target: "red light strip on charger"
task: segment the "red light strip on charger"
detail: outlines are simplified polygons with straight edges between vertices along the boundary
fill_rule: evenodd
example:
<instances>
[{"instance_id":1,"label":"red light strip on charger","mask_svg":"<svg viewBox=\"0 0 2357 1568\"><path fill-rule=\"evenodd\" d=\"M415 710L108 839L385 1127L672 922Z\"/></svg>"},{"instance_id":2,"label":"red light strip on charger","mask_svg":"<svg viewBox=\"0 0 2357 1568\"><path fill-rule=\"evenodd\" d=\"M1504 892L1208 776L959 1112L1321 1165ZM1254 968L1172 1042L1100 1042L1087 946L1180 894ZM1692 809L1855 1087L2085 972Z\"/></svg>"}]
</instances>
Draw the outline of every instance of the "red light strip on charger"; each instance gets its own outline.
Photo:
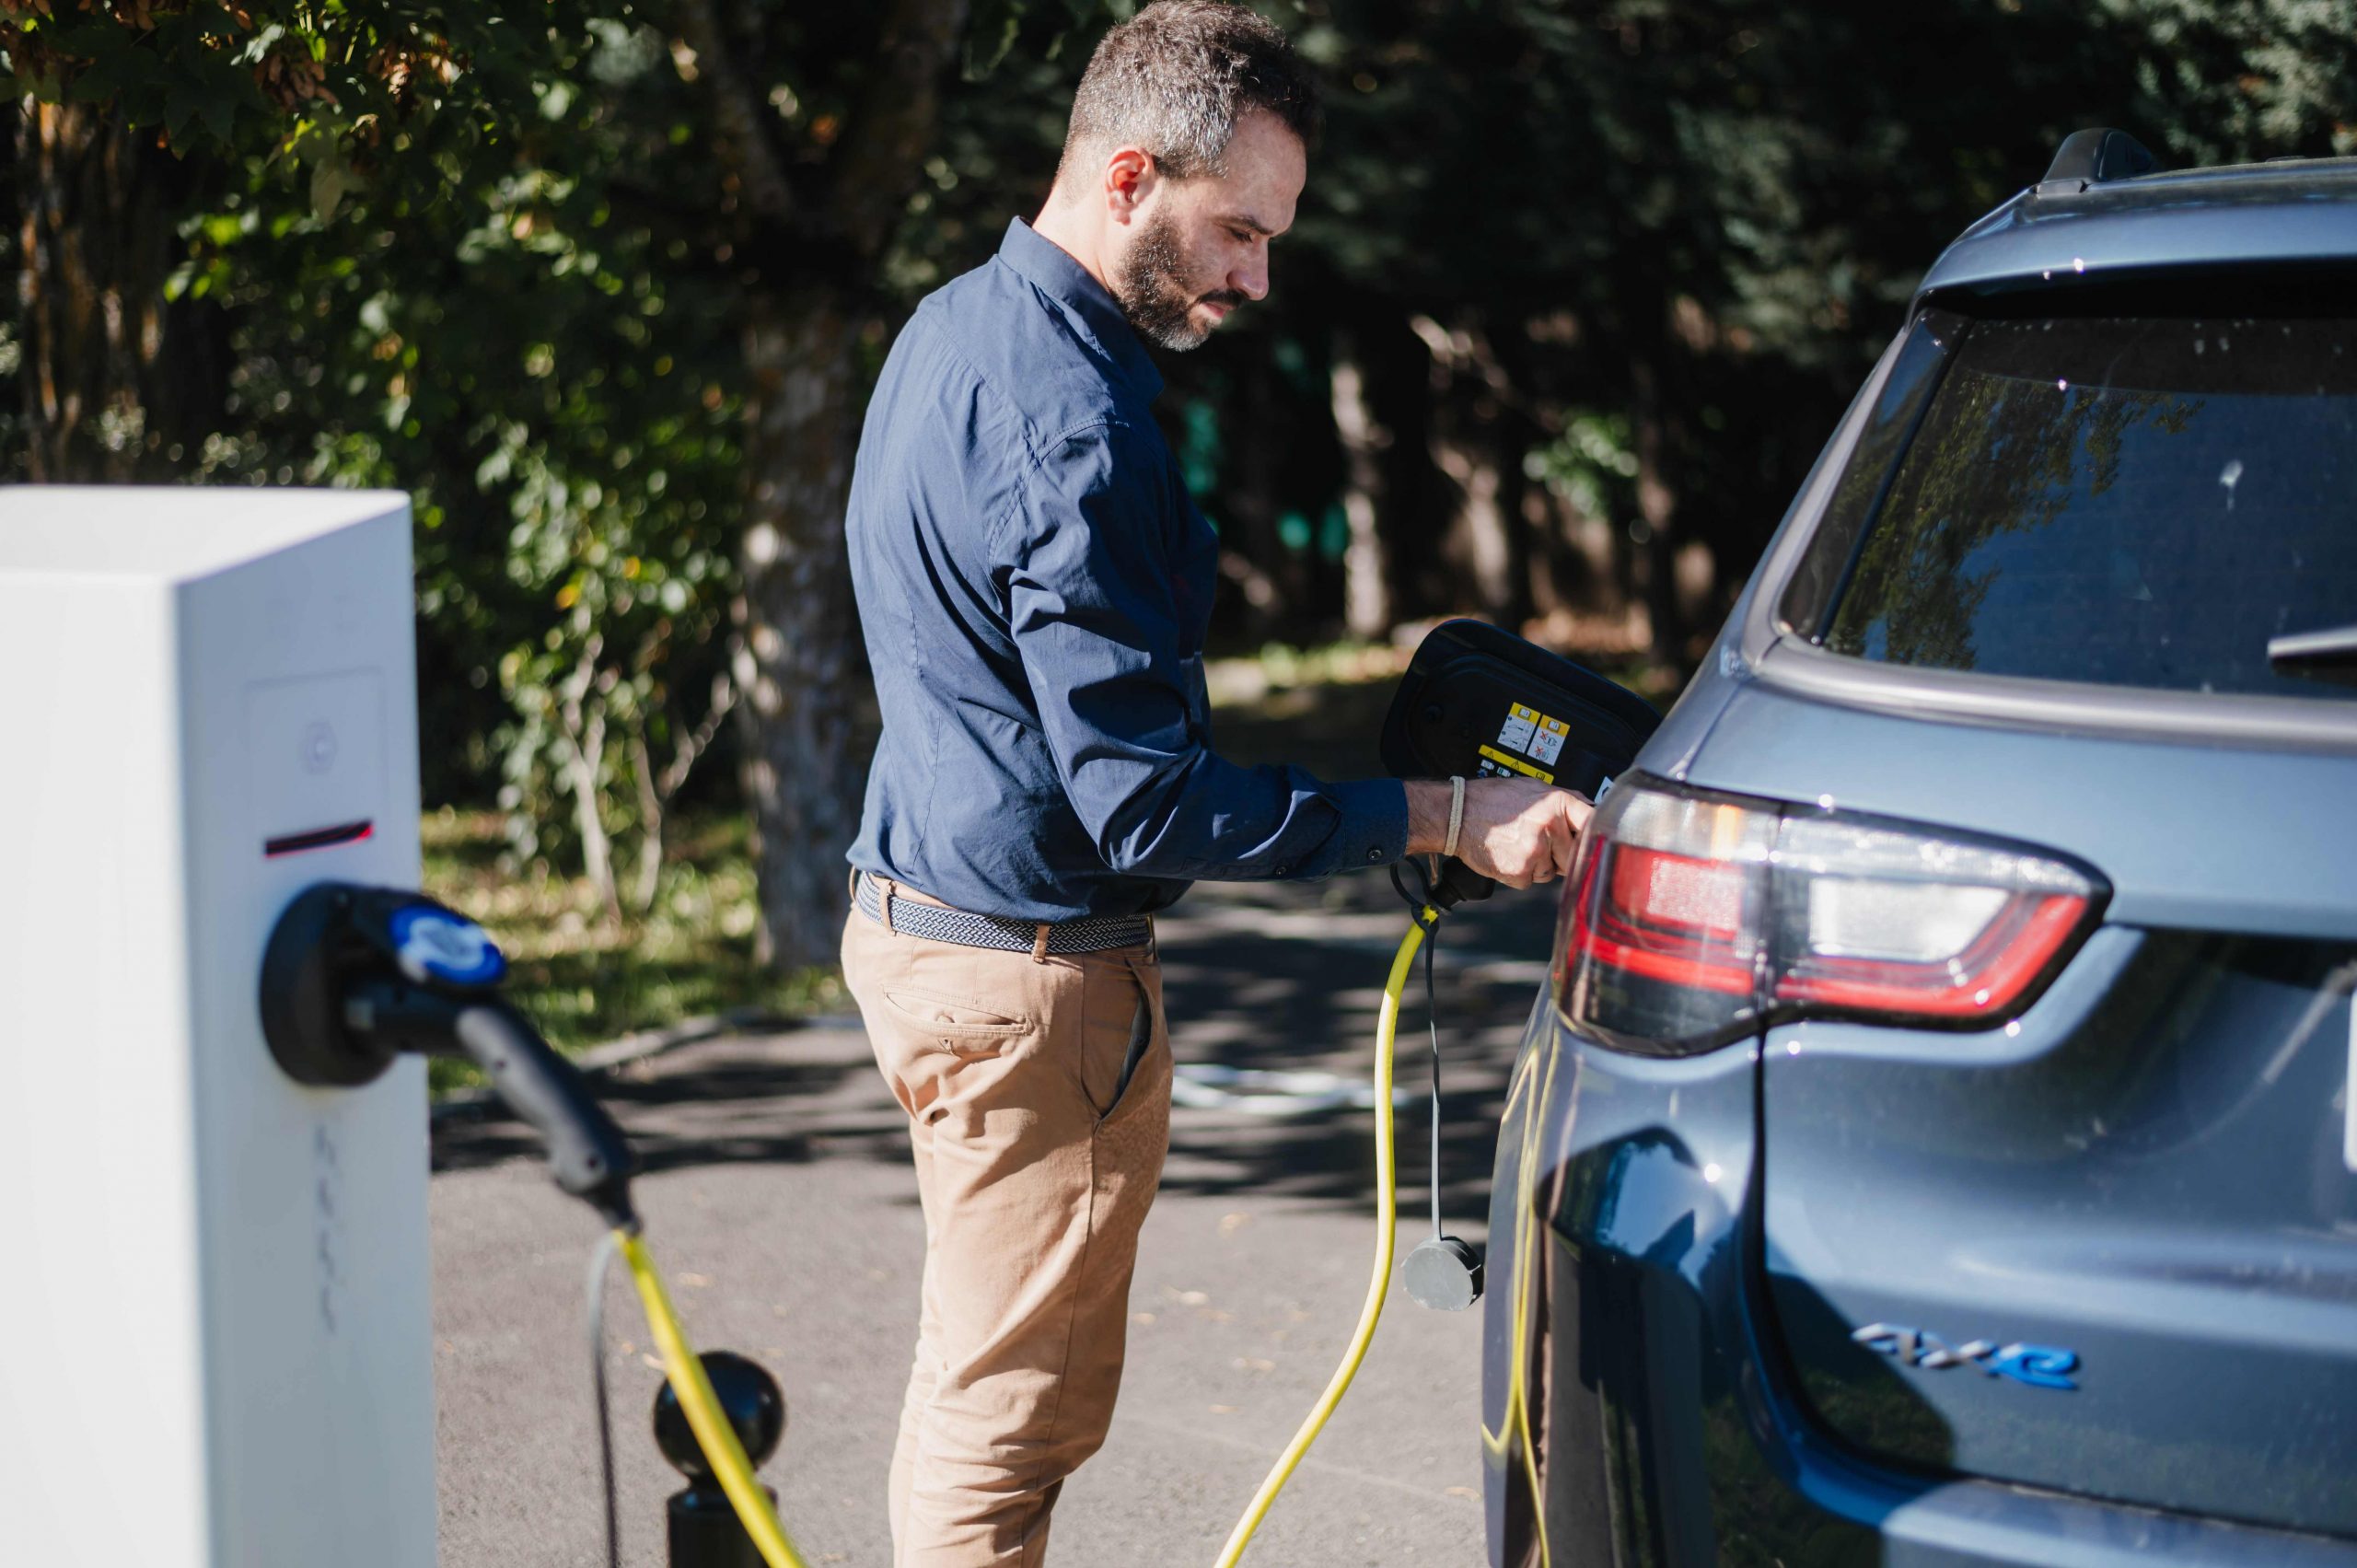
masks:
<instances>
[{"instance_id":1,"label":"red light strip on charger","mask_svg":"<svg viewBox=\"0 0 2357 1568\"><path fill-rule=\"evenodd\" d=\"M265 840L265 857L275 857L365 841L373 835L373 819L363 820Z\"/></svg>"}]
</instances>

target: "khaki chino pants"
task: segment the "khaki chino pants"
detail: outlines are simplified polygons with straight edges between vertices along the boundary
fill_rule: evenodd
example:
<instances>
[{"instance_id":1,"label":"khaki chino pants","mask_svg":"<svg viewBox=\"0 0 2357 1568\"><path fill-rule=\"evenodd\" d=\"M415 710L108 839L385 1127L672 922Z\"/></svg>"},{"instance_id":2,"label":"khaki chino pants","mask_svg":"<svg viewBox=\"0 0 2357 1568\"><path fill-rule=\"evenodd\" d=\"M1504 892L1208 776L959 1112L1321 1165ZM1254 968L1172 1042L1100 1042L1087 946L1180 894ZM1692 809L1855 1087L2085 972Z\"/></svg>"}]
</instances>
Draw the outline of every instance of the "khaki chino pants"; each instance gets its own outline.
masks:
<instances>
[{"instance_id":1,"label":"khaki chino pants","mask_svg":"<svg viewBox=\"0 0 2357 1568\"><path fill-rule=\"evenodd\" d=\"M1103 1443L1121 1375L1136 1238L1156 1187L1167 1146L1171 1064L1157 959L1151 944L1074 957L980 949L900 935L853 909L843 935L842 966L885 1078L907 1114L927 1237L918 1336L890 1474L895 1568L1037 1568L1044 1560L1051 1509L1063 1480ZM1125 1086L1120 1079L1142 1022L1152 1031ZM886 883L894 901L938 902Z\"/></svg>"}]
</instances>

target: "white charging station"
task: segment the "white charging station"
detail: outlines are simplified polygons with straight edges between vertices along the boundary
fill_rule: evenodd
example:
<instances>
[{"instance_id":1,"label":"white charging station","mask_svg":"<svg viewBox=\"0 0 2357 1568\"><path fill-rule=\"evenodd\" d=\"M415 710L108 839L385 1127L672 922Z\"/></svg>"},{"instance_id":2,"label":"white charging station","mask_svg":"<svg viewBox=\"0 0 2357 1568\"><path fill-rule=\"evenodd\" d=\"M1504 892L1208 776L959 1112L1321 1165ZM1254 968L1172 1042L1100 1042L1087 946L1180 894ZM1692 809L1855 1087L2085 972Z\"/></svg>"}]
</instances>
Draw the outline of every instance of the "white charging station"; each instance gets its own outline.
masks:
<instances>
[{"instance_id":1,"label":"white charging station","mask_svg":"<svg viewBox=\"0 0 2357 1568\"><path fill-rule=\"evenodd\" d=\"M17 487L0 491L0 1563L157 1568L425 1568L436 1559L424 1066L412 1057L359 1089L303 1088L283 1074L263 1043L256 1006L262 947L275 917L298 890L323 878L413 889L421 871L410 514L401 494L258 489Z\"/></svg>"}]
</instances>

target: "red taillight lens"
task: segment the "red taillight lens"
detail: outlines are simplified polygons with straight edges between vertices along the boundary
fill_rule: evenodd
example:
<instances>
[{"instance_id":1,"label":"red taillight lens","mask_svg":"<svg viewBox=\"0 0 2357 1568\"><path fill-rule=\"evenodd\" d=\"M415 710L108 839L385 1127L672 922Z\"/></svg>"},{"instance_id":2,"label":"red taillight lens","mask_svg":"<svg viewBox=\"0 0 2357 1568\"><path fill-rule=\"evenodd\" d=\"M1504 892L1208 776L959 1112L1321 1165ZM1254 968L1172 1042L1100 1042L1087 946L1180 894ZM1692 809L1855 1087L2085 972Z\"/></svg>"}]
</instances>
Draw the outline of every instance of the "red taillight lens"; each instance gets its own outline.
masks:
<instances>
[{"instance_id":1,"label":"red taillight lens","mask_svg":"<svg viewBox=\"0 0 2357 1568\"><path fill-rule=\"evenodd\" d=\"M1649 979L1748 997L1754 986L1753 964L1743 940L1747 882L1741 867L1632 846L1590 862L1590 877L1602 875L1608 885L1588 904L1589 918L1576 925L1574 937L1584 957Z\"/></svg>"},{"instance_id":2,"label":"red taillight lens","mask_svg":"<svg viewBox=\"0 0 2357 1568\"><path fill-rule=\"evenodd\" d=\"M1576 1024L1631 1049L1678 1051L1703 1048L1756 1026L1765 1016L1835 1012L1949 1027L2001 1019L2024 1006L2089 924L2104 890L2091 873L2033 851L1874 819L1697 792L1641 779L1622 782L1592 821L1567 890L1558 970L1559 1003Z\"/></svg>"}]
</instances>

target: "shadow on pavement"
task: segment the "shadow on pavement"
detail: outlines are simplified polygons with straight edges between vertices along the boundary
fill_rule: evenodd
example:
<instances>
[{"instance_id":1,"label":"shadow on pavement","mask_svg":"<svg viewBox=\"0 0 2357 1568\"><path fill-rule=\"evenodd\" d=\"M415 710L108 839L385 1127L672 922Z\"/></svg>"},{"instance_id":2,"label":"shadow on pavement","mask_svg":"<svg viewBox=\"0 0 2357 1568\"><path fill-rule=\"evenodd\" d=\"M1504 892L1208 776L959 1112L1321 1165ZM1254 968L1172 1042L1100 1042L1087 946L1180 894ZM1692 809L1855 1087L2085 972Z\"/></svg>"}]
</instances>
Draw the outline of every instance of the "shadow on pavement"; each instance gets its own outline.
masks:
<instances>
[{"instance_id":1,"label":"shadow on pavement","mask_svg":"<svg viewBox=\"0 0 2357 1568\"><path fill-rule=\"evenodd\" d=\"M798 1164L848 1153L906 1158L900 1112L883 1093L863 1051L856 1058L839 1048L815 1057L803 1043L843 1031L792 1030L722 1037L635 1064L598 1080L601 1098L627 1130L646 1173L716 1164ZM542 1154L538 1135L495 1106L479 1117L443 1123L433 1130L433 1168L437 1172L472 1169ZM846 1099L874 1098L874 1113L847 1121L835 1109Z\"/></svg>"},{"instance_id":2,"label":"shadow on pavement","mask_svg":"<svg viewBox=\"0 0 2357 1568\"><path fill-rule=\"evenodd\" d=\"M1283 885L1199 886L1164 929L1166 989L1178 1061L1262 1069L1321 1068L1357 1084L1370 1080L1383 981L1409 917L1386 876L1350 877L1322 889ZM1485 1211L1497 1128L1513 1059L1546 969L1553 904L1543 893L1501 894L1496 901L1455 912L1441 924L1434 978L1440 1021L1444 1101L1441 1149L1444 1218L1460 1234ZM1371 1113L1346 1108L1298 1117L1261 1118L1227 1111L1179 1112L1166 1191L1269 1194L1361 1203L1376 1175ZM1401 1208L1421 1213L1429 1159L1429 1038L1421 961L1405 994L1395 1051L1396 1086L1411 1094L1396 1121Z\"/></svg>"},{"instance_id":3,"label":"shadow on pavement","mask_svg":"<svg viewBox=\"0 0 2357 1568\"><path fill-rule=\"evenodd\" d=\"M1355 1084L1369 1081L1383 977L1408 917L1385 877L1376 873L1323 885L1200 885L1159 926L1178 1063L1327 1071ZM908 1156L903 1124L854 1028L823 1026L711 1040L621 1071L600 1085L651 1173L715 1164L795 1164L842 1156L903 1164ZM1442 926L1435 976L1441 1015L1446 1114L1442 1138L1445 1213L1453 1232L1469 1233L1485 1212L1493 1144L1513 1054L1544 971L1553 902L1543 893L1507 894L1453 914ZM1163 1191L1362 1205L1375 1176L1372 1114L1349 1106L1282 1116L1178 1107ZM1429 1053L1421 966L1411 979L1397 1046L1398 1084L1411 1096L1397 1115L1400 1205L1422 1213L1430 1134L1425 1098ZM540 1154L530 1129L494 1112L435 1128L435 1169L467 1170Z\"/></svg>"}]
</instances>

